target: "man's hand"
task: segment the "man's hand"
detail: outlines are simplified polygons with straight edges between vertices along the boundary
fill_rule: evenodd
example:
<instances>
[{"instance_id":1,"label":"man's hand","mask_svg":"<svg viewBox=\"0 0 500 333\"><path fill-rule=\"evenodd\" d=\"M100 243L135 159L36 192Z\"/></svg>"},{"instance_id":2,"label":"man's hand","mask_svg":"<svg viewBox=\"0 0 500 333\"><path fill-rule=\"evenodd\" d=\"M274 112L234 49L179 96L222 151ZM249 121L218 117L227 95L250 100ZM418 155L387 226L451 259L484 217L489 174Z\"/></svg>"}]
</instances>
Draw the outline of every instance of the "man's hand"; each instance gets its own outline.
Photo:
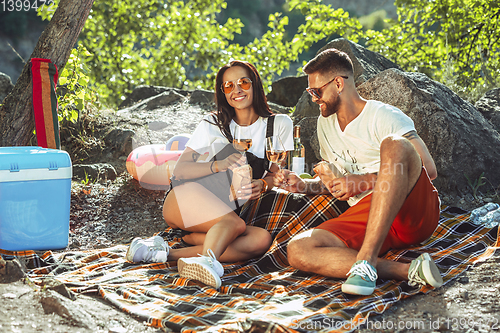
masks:
<instances>
[{"instance_id":1,"label":"man's hand","mask_svg":"<svg viewBox=\"0 0 500 333\"><path fill-rule=\"evenodd\" d=\"M339 200L345 201L354 196L361 193L373 188L375 186L376 178L376 174L367 174L359 175L355 174L351 174L344 177L334 179L326 184L324 185L332 195Z\"/></svg>"},{"instance_id":2,"label":"man's hand","mask_svg":"<svg viewBox=\"0 0 500 333\"><path fill-rule=\"evenodd\" d=\"M276 173L273 180L274 186L284 189L290 192L299 193L304 193L306 188L304 180L299 177L296 173L286 169L282 169Z\"/></svg>"}]
</instances>

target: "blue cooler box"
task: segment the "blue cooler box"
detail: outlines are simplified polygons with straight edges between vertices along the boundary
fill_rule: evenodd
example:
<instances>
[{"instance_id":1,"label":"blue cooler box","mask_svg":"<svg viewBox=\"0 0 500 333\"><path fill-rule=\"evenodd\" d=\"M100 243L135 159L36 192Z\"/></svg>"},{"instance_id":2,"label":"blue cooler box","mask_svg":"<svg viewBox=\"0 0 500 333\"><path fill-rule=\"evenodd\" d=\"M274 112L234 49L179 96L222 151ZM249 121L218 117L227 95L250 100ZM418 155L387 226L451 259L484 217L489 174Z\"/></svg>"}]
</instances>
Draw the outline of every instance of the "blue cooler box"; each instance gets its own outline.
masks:
<instances>
[{"instance_id":1,"label":"blue cooler box","mask_svg":"<svg viewBox=\"0 0 500 333\"><path fill-rule=\"evenodd\" d=\"M70 157L66 151L36 147L0 147L0 249L12 251L62 249L68 245L72 169Z\"/></svg>"}]
</instances>

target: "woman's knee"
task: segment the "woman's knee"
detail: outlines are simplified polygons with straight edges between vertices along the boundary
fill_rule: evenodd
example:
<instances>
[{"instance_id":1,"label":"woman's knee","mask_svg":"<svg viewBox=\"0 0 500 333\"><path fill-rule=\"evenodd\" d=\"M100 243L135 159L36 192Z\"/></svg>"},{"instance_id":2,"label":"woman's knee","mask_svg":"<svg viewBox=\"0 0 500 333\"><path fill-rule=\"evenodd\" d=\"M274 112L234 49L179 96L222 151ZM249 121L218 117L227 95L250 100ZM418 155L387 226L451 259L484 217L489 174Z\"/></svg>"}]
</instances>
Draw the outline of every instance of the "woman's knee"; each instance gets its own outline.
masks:
<instances>
[{"instance_id":1,"label":"woman's knee","mask_svg":"<svg viewBox=\"0 0 500 333\"><path fill-rule=\"evenodd\" d=\"M205 233L189 233L182 237L182 240L186 243L190 245L203 245L206 235Z\"/></svg>"},{"instance_id":2,"label":"woman's knee","mask_svg":"<svg viewBox=\"0 0 500 333\"><path fill-rule=\"evenodd\" d=\"M233 212L231 213L226 215L221 218L214 224L212 228L217 228L215 229L221 228L225 230L230 230L235 234L238 236L243 235L246 231L247 227L245 221L243 220L237 215Z\"/></svg>"},{"instance_id":3,"label":"woman's knee","mask_svg":"<svg viewBox=\"0 0 500 333\"><path fill-rule=\"evenodd\" d=\"M270 233L266 230L261 228L256 228L256 230L254 230L251 245L250 251L254 256L258 256L263 254L267 252L267 251L270 247L272 243L272 237Z\"/></svg>"}]
</instances>

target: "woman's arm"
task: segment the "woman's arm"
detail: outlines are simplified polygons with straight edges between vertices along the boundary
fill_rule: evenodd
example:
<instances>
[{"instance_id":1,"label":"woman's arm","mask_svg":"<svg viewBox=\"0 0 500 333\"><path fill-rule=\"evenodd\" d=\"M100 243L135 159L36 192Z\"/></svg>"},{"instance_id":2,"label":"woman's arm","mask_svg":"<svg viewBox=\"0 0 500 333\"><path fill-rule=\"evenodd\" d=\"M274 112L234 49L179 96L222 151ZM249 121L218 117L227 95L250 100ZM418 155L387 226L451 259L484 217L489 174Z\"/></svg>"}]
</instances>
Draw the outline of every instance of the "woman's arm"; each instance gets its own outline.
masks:
<instances>
[{"instance_id":1,"label":"woman's arm","mask_svg":"<svg viewBox=\"0 0 500 333\"><path fill-rule=\"evenodd\" d=\"M188 147L186 147L176 163L173 173L177 179L184 180L197 178L224 171L230 168L244 164L244 157L238 153L234 153L225 159L218 161L214 161L203 163L199 163L197 162L201 155L194 150Z\"/></svg>"}]
</instances>

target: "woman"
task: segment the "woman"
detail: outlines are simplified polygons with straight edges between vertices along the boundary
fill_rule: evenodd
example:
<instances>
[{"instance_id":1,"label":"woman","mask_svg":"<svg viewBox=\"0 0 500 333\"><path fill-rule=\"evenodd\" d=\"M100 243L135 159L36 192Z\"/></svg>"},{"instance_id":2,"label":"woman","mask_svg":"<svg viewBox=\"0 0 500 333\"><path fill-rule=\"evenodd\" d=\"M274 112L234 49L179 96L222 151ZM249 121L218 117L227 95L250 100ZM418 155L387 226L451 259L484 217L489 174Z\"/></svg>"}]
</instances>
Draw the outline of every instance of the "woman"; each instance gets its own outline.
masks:
<instances>
[{"instance_id":1,"label":"woman","mask_svg":"<svg viewBox=\"0 0 500 333\"><path fill-rule=\"evenodd\" d=\"M223 268L219 261L226 262L233 262L250 259L264 254L271 245L271 236L267 230L252 226L247 226L238 214L242 204L247 200L257 199L262 193L271 190L273 182L273 172L278 171L278 166L267 161L265 154L265 138L270 135L279 136L284 144L286 150L293 150L292 121L287 115L273 115L267 103L261 79L255 67L251 63L240 61L233 61L220 69L216 78L215 97L217 111L205 117L195 130L184 151L177 162L173 174L170 190L166 197L163 208L164 219L170 227L188 232L183 238L185 242L194 246L170 250L161 237L156 236L145 240L138 238L133 240L127 253L127 259L131 261L162 262L169 260L178 260L178 268L180 276L200 281L216 288L220 287ZM252 168L253 178L248 185L238 189L236 193L230 190L231 171L248 162ZM245 154L234 149L232 143L236 130L244 129L252 139L252 145Z\"/></svg>"}]
</instances>

